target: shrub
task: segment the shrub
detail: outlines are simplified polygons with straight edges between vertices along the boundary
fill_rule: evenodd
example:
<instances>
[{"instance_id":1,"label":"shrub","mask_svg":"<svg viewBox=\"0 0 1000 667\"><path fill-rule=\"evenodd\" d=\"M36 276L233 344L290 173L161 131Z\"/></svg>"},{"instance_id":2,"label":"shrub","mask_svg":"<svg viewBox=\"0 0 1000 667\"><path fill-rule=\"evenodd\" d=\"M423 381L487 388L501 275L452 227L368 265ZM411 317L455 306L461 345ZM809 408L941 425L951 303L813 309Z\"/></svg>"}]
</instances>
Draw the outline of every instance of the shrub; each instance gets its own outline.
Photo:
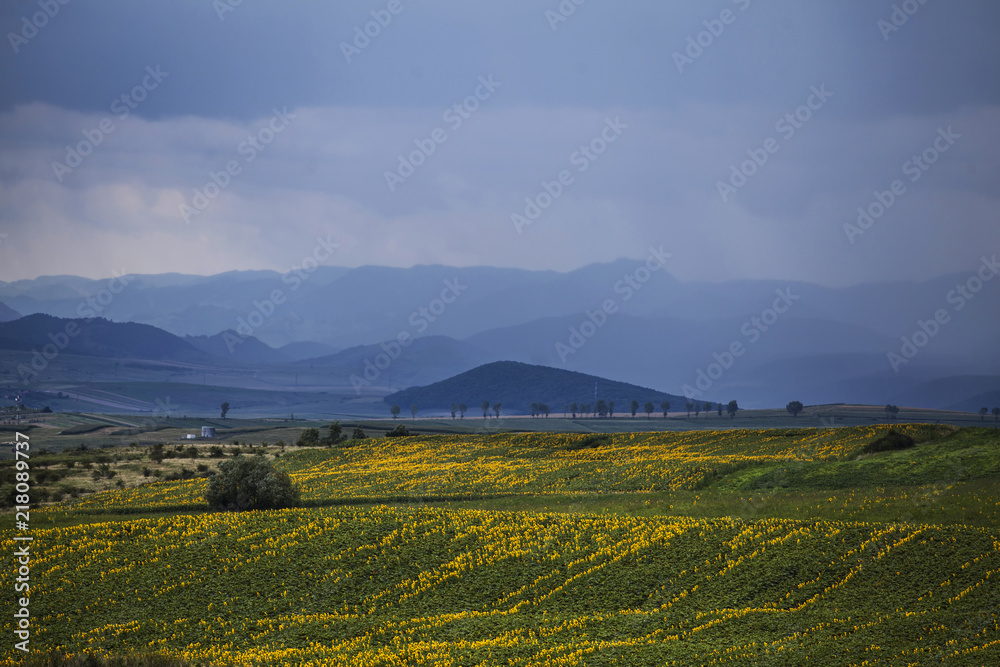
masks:
<instances>
[{"instance_id":1,"label":"shrub","mask_svg":"<svg viewBox=\"0 0 1000 667\"><path fill-rule=\"evenodd\" d=\"M218 471L209 482L205 497L211 509L242 511L258 509L277 509L298 506L300 499L300 487L292 483L288 474L274 469L273 465L264 458L254 457L238 457L220 463Z\"/></svg>"},{"instance_id":2,"label":"shrub","mask_svg":"<svg viewBox=\"0 0 1000 667\"><path fill-rule=\"evenodd\" d=\"M322 444L328 447L335 445L346 439L342 432L342 427L338 421L333 421L328 428L328 435L322 439Z\"/></svg>"},{"instance_id":3,"label":"shrub","mask_svg":"<svg viewBox=\"0 0 1000 667\"><path fill-rule=\"evenodd\" d=\"M359 428L355 428L353 432L352 439L356 440L361 439L366 439L367 437L363 429Z\"/></svg>"},{"instance_id":4,"label":"shrub","mask_svg":"<svg viewBox=\"0 0 1000 667\"><path fill-rule=\"evenodd\" d=\"M398 437L409 436L410 434L406 427L401 424L390 431L386 432L385 437Z\"/></svg>"},{"instance_id":5,"label":"shrub","mask_svg":"<svg viewBox=\"0 0 1000 667\"><path fill-rule=\"evenodd\" d=\"M209 456L212 458L224 458L224 450L219 445L215 445L209 448Z\"/></svg>"},{"instance_id":6,"label":"shrub","mask_svg":"<svg viewBox=\"0 0 1000 667\"><path fill-rule=\"evenodd\" d=\"M320 444L319 428L307 428L302 431L296 443L297 446L319 446Z\"/></svg>"}]
</instances>

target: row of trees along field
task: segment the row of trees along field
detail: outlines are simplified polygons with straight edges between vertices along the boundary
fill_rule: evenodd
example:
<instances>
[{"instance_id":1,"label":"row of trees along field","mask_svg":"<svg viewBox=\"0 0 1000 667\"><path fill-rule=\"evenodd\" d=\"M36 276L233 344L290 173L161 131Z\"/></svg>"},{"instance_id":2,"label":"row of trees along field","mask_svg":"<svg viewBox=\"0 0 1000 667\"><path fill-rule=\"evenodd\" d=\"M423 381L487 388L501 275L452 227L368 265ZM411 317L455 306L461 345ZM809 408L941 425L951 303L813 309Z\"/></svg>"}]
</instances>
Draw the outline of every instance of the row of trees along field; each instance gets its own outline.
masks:
<instances>
[{"instance_id":1,"label":"row of trees along field","mask_svg":"<svg viewBox=\"0 0 1000 667\"><path fill-rule=\"evenodd\" d=\"M615 413L615 402L601 399L593 403L572 403L564 406L563 414L571 414L573 419L588 417L597 418L612 418ZM688 401L686 405L688 418L693 410L698 417L703 410L707 413L715 409L720 418L725 411L733 418L740 409L736 400L732 400L725 406L721 403L714 404L707 402ZM492 404L485 400L480 407L485 420L492 413L496 419L501 416L502 404L498 402ZM529 413L531 417L549 416L552 410L546 403L534 402L529 405ZM451 419L464 419L468 406L464 403L451 403ZM647 401L642 407L648 420L658 407L653 402ZM632 419L639 411L640 403L633 399L628 406ZM667 418L671 405L668 401L663 401L658 405L663 417ZM395 420L398 417L402 409L397 405L392 405L389 410ZM411 417L415 420L420 408L414 404L410 406ZM801 411L801 403L793 402L798 404Z\"/></svg>"},{"instance_id":2,"label":"row of trees along field","mask_svg":"<svg viewBox=\"0 0 1000 667\"><path fill-rule=\"evenodd\" d=\"M601 399L594 404L574 402L564 407L563 413L572 415L573 419L590 417L595 418L613 418L615 413L615 402ZM740 409L736 400L731 400L728 404L692 401L688 400L685 405L688 418L693 412L697 418L703 410L707 415L714 410L720 418L725 411L732 419ZM549 416L552 410L546 403L534 402L530 404L529 413L531 417ZM499 419L503 404L485 401L480 406L485 420L491 413ZM453 403L450 410L452 419L464 418L469 406L464 403ZM791 401L786 406L786 411L795 418L803 411L804 405L799 401ZM990 412L1000 422L1000 407L995 407L991 410L983 406L978 413L983 421ZM642 408L648 419L658 410L652 401L646 401ZM885 410L886 418L895 418L899 412L898 406L887 404ZM628 406L630 415L633 419L639 411L640 405L638 401L633 399ZM671 405L668 401L662 401L658 406L663 418L667 418ZM399 405L392 405L390 411L395 420L401 412ZM418 405L414 404L410 406L411 417L415 419L419 411Z\"/></svg>"}]
</instances>

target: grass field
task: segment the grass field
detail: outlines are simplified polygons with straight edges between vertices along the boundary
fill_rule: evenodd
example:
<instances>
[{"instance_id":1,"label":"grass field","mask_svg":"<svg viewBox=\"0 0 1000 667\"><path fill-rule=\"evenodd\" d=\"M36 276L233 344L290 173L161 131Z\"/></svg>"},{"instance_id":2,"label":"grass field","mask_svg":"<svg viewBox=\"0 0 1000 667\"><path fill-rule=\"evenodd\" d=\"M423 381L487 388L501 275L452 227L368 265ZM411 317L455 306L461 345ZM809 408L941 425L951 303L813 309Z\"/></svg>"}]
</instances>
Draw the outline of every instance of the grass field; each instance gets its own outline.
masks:
<instances>
[{"instance_id":1,"label":"grass field","mask_svg":"<svg viewBox=\"0 0 1000 667\"><path fill-rule=\"evenodd\" d=\"M418 665L988 665L1000 663L1000 521L1000 435L995 429L903 424L890 427L914 438L917 446L896 451L865 453L890 426L642 433L429 435L361 440L340 448L251 447L241 454L270 457L303 486L306 508L238 514L206 512L203 477L125 486L32 510L32 648L112 655L154 652L215 664ZM0 571L0 586L13 589L13 567ZM3 532L6 553L14 553L13 530ZM248 442L263 432L247 431Z\"/></svg>"}]
</instances>

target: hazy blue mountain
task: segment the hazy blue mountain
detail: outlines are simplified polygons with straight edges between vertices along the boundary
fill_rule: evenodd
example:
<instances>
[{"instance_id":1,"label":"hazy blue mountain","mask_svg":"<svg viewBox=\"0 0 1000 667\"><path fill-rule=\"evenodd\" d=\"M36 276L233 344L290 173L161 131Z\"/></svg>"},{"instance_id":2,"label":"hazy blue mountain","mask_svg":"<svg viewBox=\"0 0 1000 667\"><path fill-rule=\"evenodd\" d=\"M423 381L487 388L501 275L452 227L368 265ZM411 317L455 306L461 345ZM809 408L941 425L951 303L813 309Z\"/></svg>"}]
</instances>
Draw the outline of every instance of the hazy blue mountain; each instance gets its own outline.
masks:
<instances>
[{"instance_id":1,"label":"hazy blue mountain","mask_svg":"<svg viewBox=\"0 0 1000 667\"><path fill-rule=\"evenodd\" d=\"M299 341L297 342L289 343L278 348L279 352L290 360L296 361L313 358L332 355L340 350L333 346L312 341Z\"/></svg>"},{"instance_id":2,"label":"hazy blue mountain","mask_svg":"<svg viewBox=\"0 0 1000 667\"><path fill-rule=\"evenodd\" d=\"M652 402L659 413L661 401L669 401L673 411L683 410L686 401L683 397L587 374L539 365L533 365L510 361L501 361L483 365L442 381L421 387L413 387L388 395L383 399L387 405L399 405L406 414L412 404L416 404L422 413L449 412L452 403L468 405L467 417L482 416L481 404L485 401L502 403L502 414L527 414L531 403L546 403L553 412L561 412L574 402L596 404L594 396L596 390L598 399L613 401L615 414L627 414L631 400L638 400L640 412L647 401Z\"/></svg>"},{"instance_id":3,"label":"hazy blue mountain","mask_svg":"<svg viewBox=\"0 0 1000 667\"><path fill-rule=\"evenodd\" d=\"M493 360L488 353L468 343L441 336L427 336L413 340L406 348L393 341L388 341L374 345L356 346L327 356L299 361L296 366L324 369L331 382L357 388L356 392L365 394L436 382Z\"/></svg>"},{"instance_id":4,"label":"hazy blue mountain","mask_svg":"<svg viewBox=\"0 0 1000 667\"><path fill-rule=\"evenodd\" d=\"M23 351L37 350L43 354L46 345L68 354L123 359L146 359L192 361L206 361L210 359L208 355L177 336L145 324L112 322L102 318L96 318L89 321L77 319L59 318L43 314L32 314L10 322L0 323L0 349Z\"/></svg>"},{"instance_id":5,"label":"hazy blue mountain","mask_svg":"<svg viewBox=\"0 0 1000 667\"><path fill-rule=\"evenodd\" d=\"M22 315L2 302L0 302L0 322L6 322L19 319Z\"/></svg>"},{"instance_id":6,"label":"hazy blue mountain","mask_svg":"<svg viewBox=\"0 0 1000 667\"><path fill-rule=\"evenodd\" d=\"M252 336L242 336L234 330L227 330L213 336L185 336L184 340L200 350L221 358L237 362L249 364L270 364L291 361L288 357L280 352L268 346Z\"/></svg>"},{"instance_id":7,"label":"hazy blue mountain","mask_svg":"<svg viewBox=\"0 0 1000 667\"><path fill-rule=\"evenodd\" d=\"M179 336L215 336L226 329L244 332L273 349L296 344L281 353L293 361L322 356L334 382L344 383L378 355L378 342L395 340L400 335L428 339L385 370L371 386L386 388L433 382L489 361L511 360L575 370L679 394L720 361L735 342L746 348L710 385L749 406L782 405L793 398L808 403L864 400L879 403L916 399L931 407L943 407L986 390L933 384L934 379L1000 375L1000 311L995 284L989 283L970 301L955 300L956 286L970 277L956 274L920 283L894 282L838 288L770 280L681 282L662 269L645 275L642 261L622 259L565 273L484 267L415 266L407 269L367 266L355 268L323 267L303 276L266 271L240 271L205 277L176 274L128 276L128 285L97 313L110 319L150 324ZM0 298L16 311L78 317L90 298L107 288L108 282L58 276L0 284ZM578 351L570 343L571 327L578 329L610 299L615 310ZM913 357L894 370L888 363L888 353L900 354L904 339L922 336L921 327L935 329ZM939 309L949 321L936 327L931 322ZM770 310L776 302L790 307L776 318ZM264 359L248 353L247 364Z\"/></svg>"}]
</instances>

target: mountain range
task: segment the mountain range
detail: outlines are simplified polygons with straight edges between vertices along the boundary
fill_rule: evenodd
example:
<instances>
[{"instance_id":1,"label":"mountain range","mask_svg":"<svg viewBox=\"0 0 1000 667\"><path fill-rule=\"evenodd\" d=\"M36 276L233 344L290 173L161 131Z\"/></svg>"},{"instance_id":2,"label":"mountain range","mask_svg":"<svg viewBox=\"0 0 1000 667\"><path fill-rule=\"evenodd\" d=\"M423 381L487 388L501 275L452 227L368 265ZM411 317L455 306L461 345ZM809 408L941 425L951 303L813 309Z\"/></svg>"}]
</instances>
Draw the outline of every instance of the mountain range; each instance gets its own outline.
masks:
<instances>
[{"instance_id":1,"label":"mountain range","mask_svg":"<svg viewBox=\"0 0 1000 667\"><path fill-rule=\"evenodd\" d=\"M643 262L620 260L563 273L487 267L320 267L295 282L274 271L231 272L207 277L174 274L125 276L123 288L112 294L111 282L59 275L0 284L0 299L17 313L79 318L83 316L152 326L174 335L187 347L164 347L187 359L213 359L239 365L296 367L325 375L329 384L384 395L407 387L428 385L493 361L516 361L591 374L672 394L724 402L736 397L743 407L778 407L793 399L807 403L854 402L976 409L1000 392L1000 281L981 283L981 290L961 297L971 275L951 275L920 283L880 283L838 288L782 281L681 282L666 272L642 273ZM104 350L126 350L109 342ZM136 342L129 354L146 349Z\"/></svg>"}]
</instances>

